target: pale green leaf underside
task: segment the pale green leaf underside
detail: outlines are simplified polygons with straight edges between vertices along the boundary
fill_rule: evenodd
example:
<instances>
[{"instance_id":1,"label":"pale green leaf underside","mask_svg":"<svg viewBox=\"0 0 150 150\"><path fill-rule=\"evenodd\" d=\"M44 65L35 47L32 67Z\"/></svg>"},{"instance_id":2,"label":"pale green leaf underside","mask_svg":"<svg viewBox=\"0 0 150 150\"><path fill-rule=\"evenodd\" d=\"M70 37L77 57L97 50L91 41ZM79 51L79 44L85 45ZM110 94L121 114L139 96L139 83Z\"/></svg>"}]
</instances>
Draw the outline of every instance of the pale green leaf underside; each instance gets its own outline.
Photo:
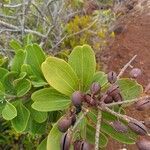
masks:
<instances>
[{"instance_id":1,"label":"pale green leaf underside","mask_svg":"<svg viewBox=\"0 0 150 150\"><path fill-rule=\"evenodd\" d=\"M92 49L89 45L82 45L84 46L79 46L75 47L69 56L68 62L72 68L73 68L77 75L80 81L80 87L81 91L85 91L88 90L89 87L91 83L93 76L95 72L96 67L96 63L94 51Z\"/></svg>"},{"instance_id":2,"label":"pale green leaf underside","mask_svg":"<svg viewBox=\"0 0 150 150\"><path fill-rule=\"evenodd\" d=\"M44 63L42 65L42 69L44 76L49 84L54 88L60 92L64 94L69 96L75 91L79 89L79 85L77 76L69 64L63 60L55 57L48 57Z\"/></svg>"},{"instance_id":3,"label":"pale green leaf underside","mask_svg":"<svg viewBox=\"0 0 150 150\"><path fill-rule=\"evenodd\" d=\"M42 89L32 94L32 97L31 97L34 102L32 105L32 108L39 111L49 111L62 110L68 107L71 101L70 102L70 98L60 93L54 89L50 88L44 88L46 89Z\"/></svg>"}]
</instances>

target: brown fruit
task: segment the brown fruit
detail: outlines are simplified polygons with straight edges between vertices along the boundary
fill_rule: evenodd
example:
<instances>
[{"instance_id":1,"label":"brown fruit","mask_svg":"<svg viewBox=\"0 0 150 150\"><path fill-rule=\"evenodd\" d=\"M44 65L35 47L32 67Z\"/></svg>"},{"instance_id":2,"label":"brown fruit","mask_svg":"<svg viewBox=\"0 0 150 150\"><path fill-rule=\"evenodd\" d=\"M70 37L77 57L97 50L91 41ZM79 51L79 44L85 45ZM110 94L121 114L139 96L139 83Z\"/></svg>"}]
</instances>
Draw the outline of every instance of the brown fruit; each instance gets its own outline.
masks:
<instances>
[{"instance_id":1,"label":"brown fruit","mask_svg":"<svg viewBox=\"0 0 150 150\"><path fill-rule=\"evenodd\" d=\"M135 106L137 110L141 111L145 110L149 110L150 108L150 99L144 99L142 100L141 100L137 102L136 102Z\"/></svg>"},{"instance_id":2,"label":"brown fruit","mask_svg":"<svg viewBox=\"0 0 150 150\"><path fill-rule=\"evenodd\" d=\"M113 102L113 98L110 96L106 94L107 95L105 95L101 98L102 102L103 100L105 104L108 104Z\"/></svg>"},{"instance_id":3,"label":"brown fruit","mask_svg":"<svg viewBox=\"0 0 150 150\"><path fill-rule=\"evenodd\" d=\"M89 94L85 95L84 99L86 103L87 103L92 106L95 106L96 105L96 101L89 95L87 95Z\"/></svg>"},{"instance_id":4,"label":"brown fruit","mask_svg":"<svg viewBox=\"0 0 150 150\"><path fill-rule=\"evenodd\" d=\"M64 117L60 120L59 120L58 124L58 128L61 132L65 132L69 129L72 124L72 118L68 117L64 116L66 117Z\"/></svg>"},{"instance_id":5,"label":"brown fruit","mask_svg":"<svg viewBox=\"0 0 150 150\"><path fill-rule=\"evenodd\" d=\"M111 86L110 86L107 91L107 94L113 96L119 93L120 93L119 86L115 84Z\"/></svg>"},{"instance_id":6,"label":"brown fruit","mask_svg":"<svg viewBox=\"0 0 150 150\"><path fill-rule=\"evenodd\" d=\"M62 150L69 150L70 148L71 142L71 138L69 134L67 133L66 133L62 136L61 141L60 145L61 149Z\"/></svg>"},{"instance_id":7,"label":"brown fruit","mask_svg":"<svg viewBox=\"0 0 150 150\"><path fill-rule=\"evenodd\" d=\"M136 120L132 121L134 120L130 121L128 124L128 127L136 133L143 136L143 135L147 135L148 132L146 126L141 122Z\"/></svg>"},{"instance_id":8,"label":"brown fruit","mask_svg":"<svg viewBox=\"0 0 150 150\"><path fill-rule=\"evenodd\" d=\"M72 102L75 107L81 106L82 104L83 97L83 93L79 92L81 91L77 91L73 93L72 96Z\"/></svg>"},{"instance_id":9,"label":"brown fruit","mask_svg":"<svg viewBox=\"0 0 150 150\"><path fill-rule=\"evenodd\" d=\"M83 141L82 142L80 148L80 150L94 150L94 145L87 143L89 142Z\"/></svg>"},{"instance_id":10,"label":"brown fruit","mask_svg":"<svg viewBox=\"0 0 150 150\"><path fill-rule=\"evenodd\" d=\"M141 69L137 68L133 68L130 72L130 76L133 78L138 78L136 77L141 76L142 72Z\"/></svg>"},{"instance_id":11,"label":"brown fruit","mask_svg":"<svg viewBox=\"0 0 150 150\"><path fill-rule=\"evenodd\" d=\"M76 140L73 144L74 150L80 150L80 148L82 141L80 140Z\"/></svg>"},{"instance_id":12,"label":"brown fruit","mask_svg":"<svg viewBox=\"0 0 150 150\"><path fill-rule=\"evenodd\" d=\"M146 139L142 139L137 142L136 143L137 146L139 150L150 150L150 141Z\"/></svg>"},{"instance_id":13,"label":"brown fruit","mask_svg":"<svg viewBox=\"0 0 150 150\"><path fill-rule=\"evenodd\" d=\"M112 71L110 72L109 72L107 77L108 81L112 84L116 82L117 78L117 76L116 72Z\"/></svg>"},{"instance_id":14,"label":"brown fruit","mask_svg":"<svg viewBox=\"0 0 150 150\"><path fill-rule=\"evenodd\" d=\"M90 88L91 94L96 95L100 92L101 88L100 84L98 82L94 82L94 84L93 82Z\"/></svg>"},{"instance_id":15,"label":"brown fruit","mask_svg":"<svg viewBox=\"0 0 150 150\"><path fill-rule=\"evenodd\" d=\"M123 123L119 121L115 121L111 123L112 127L117 131L119 132L126 133L128 131L128 127L123 124Z\"/></svg>"},{"instance_id":16,"label":"brown fruit","mask_svg":"<svg viewBox=\"0 0 150 150\"><path fill-rule=\"evenodd\" d=\"M114 93L112 97L115 102L118 102L123 101L122 95L119 93L115 94Z\"/></svg>"}]
</instances>

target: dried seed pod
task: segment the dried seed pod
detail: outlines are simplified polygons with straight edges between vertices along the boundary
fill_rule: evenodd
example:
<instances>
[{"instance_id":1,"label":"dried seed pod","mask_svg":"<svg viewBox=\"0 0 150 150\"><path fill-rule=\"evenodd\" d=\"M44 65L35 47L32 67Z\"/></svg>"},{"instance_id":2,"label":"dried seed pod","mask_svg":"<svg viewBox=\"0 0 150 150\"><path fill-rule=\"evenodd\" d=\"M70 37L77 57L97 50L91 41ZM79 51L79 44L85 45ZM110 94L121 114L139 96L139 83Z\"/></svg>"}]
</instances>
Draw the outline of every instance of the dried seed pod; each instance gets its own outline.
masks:
<instances>
[{"instance_id":1,"label":"dried seed pod","mask_svg":"<svg viewBox=\"0 0 150 150\"><path fill-rule=\"evenodd\" d=\"M82 104L83 97L83 93L79 92L81 91L77 91L73 93L72 96L72 102L75 107L81 106Z\"/></svg>"},{"instance_id":2,"label":"dried seed pod","mask_svg":"<svg viewBox=\"0 0 150 150\"><path fill-rule=\"evenodd\" d=\"M119 93L115 94L114 93L112 97L115 102L118 102L123 101L123 98L121 94Z\"/></svg>"},{"instance_id":3,"label":"dried seed pod","mask_svg":"<svg viewBox=\"0 0 150 150\"><path fill-rule=\"evenodd\" d=\"M111 124L115 130L119 132L126 133L128 131L128 127L123 124L123 123L119 121L115 121L111 123Z\"/></svg>"},{"instance_id":4,"label":"dried seed pod","mask_svg":"<svg viewBox=\"0 0 150 150\"><path fill-rule=\"evenodd\" d=\"M80 150L81 145L82 141L80 140L76 140L73 144L74 150Z\"/></svg>"},{"instance_id":5,"label":"dried seed pod","mask_svg":"<svg viewBox=\"0 0 150 150\"><path fill-rule=\"evenodd\" d=\"M138 78L136 77L141 76L142 72L141 69L137 68L133 68L130 72L130 76L133 78Z\"/></svg>"},{"instance_id":6,"label":"dried seed pod","mask_svg":"<svg viewBox=\"0 0 150 150\"><path fill-rule=\"evenodd\" d=\"M91 106L95 106L96 105L96 101L89 95L85 95L84 100L84 101L90 105Z\"/></svg>"},{"instance_id":7,"label":"dried seed pod","mask_svg":"<svg viewBox=\"0 0 150 150\"><path fill-rule=\"evenodd\" d=\"M120 93L119 86L115 84L111 86L110 86L107 91L107 94L113 96L119 93Z\"/></svg>"},{"instance_id":8,"label":"dried seed pod","mask_svg":"<svg viewBox=\"0 0 150 150\"><path fill-rule=\"evenodd\" d=\"M101 88L100 84L98 82L94 82L94 84L93 82L90 88L91 94L96 95L100 92Z\"/></svg>"},{"instance_id":9,"label":"dried seed pod","mask_svg":"<svg viewBox=\"0 0 150 150\"><path fill-rule=\"evenodd\" d=\"M141 100L137 102L136 102L135 106L137 110L141 111L150 109L150 99L144 99L142 100Z\"/></svg>"},{"instance_id":10,"label":"dried seed pod","mask_svg":"<svg viewBox=\"0 0 150 150\"><path fill-rule=\"evenodd\" d=\"M150 150L150 141L146 139L142 139L137 142L136 143L137 146L139 150Z\"/></svg>"},{"instance_id":11,"label":"dried seed pod","mask_svg":"<svg viewBox=\"0 0 150 150\"><path fill-rule=\"evenodd\" d=\"M62 132L65 132L69 129L72 124L72 118L70 117L65 117L67 116L63 117L60 121L59 119L58 125L58 129Z\"/></svg>"},{"instance_id":12,"label":"dried seed pod","mask_svg":"<svg viewBox=\"0 0 150 150\"><path fill-rule=\"evenodd\" d=\"M91 144L85 141L82 141L81 143L80 150L94 150L94 145Z\"/></svg>"},{"instance_id":13,"label":"dried seed pod","mask_svg":"<svg viewBox=\"0 0 150 150\"><path fill-rule=\"evenodd\" d=\"M147 135L148 131L146 127L142 122L136 120L132 121L134 120L130 121L128 124L128 127L136 133L140 135Z\"/></svg>"},{"instance_id":14,"label":"dried seed pod","mask_svg":"<svg viewBox=\"0 0 150 150\"><path fill-rule=\"evenodd\" d=\"M71 138L69 134L67 133L66 133L62 136L61 141L60 145L61 149L62 150L69 150L70 148L71 142Z\"/></svg>"},{"instance_id":15,"label":"dried seed pod","mask_svg":"<svg viewBox=\"0 0 150 150\"><path fill-rule=\"evenodd\" d=\"M107 77L108 81L112 84L116 82L117 78L117 76L116 72L112 71L110 72L109 72Z\"/></svg>"},{"instance_id":16,"label":"dried seed pod","mask_svg":"<svg viewBox=\"0 0 150 150\"><path fill-rule=\"evenodd\" d=\"M101 102L102 101L106 104L112 103L113 102L113 98L110 96L106 94L107 95L105 95L101 98Z\"/></svg>"},{"instance_id":17,"label":"dried seed pod","mask_svg":"<svg viewBox=\"0 0 150 150\"><path fill-rule=\"evenodd\" d=\"M150 94L150 82L145 88L144 92L147 94Z\"/></svg>"}]
</instances>

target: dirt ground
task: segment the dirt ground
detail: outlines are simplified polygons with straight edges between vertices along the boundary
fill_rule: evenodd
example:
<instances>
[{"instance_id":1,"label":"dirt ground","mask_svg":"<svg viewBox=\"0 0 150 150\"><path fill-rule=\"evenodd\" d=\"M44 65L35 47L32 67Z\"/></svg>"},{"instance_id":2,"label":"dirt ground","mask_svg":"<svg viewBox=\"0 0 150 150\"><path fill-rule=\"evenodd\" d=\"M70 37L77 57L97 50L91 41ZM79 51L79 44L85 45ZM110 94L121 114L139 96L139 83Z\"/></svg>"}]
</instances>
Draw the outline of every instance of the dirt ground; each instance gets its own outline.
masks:
<instances>
[{"instance_id":1,"label":"dirt ground","mask_svg":"<svg viewBox=\"0 0 150 150\"><path fill-rule=\"evenodd\" d=\"M115 39L111 44L111 41L109 47L105 50L97 54L98 60L99 62L103 64L103 68L106 72L112 70L119 72L122 67L135 55L137 55L137 59L131 64L135 67L141 68L142 72L143 72L142 76L138 79L138 82L142 84L144 87L149 81L150 83L150 8L146 10L145 10L141 13L140 11L136 14L133 13L127 14L126 19L125 18L123 22L121 22L121 27L122 25L123 29L122 33L118 34ZM134 145L126 146L128 145L121 144L111 139L106 149L109 150L120 150L124 148L128 150L137 150L137 147ZM146 112L138 112L132 107L128 108L127 109L127 114L140 120L150 117L150 110ZM124 76L128 76L128 72L130 71L130 67L125 73Z\"/></svg>"}]
</instances>

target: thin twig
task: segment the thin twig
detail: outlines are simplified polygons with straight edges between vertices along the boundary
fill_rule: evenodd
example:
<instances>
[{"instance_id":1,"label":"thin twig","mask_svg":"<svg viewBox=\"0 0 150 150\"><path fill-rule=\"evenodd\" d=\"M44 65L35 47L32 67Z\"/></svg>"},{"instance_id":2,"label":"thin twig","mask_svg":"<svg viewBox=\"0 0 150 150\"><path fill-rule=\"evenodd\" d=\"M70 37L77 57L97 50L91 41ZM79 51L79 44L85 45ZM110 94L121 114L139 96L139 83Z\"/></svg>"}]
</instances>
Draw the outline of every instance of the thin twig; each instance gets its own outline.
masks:
<instances>
[{"instance_id":1,"label":"thin twig","mask_svg":"<svg viewBox=\"0 0 150 150\"><path fill-rule=\"evenodd\" d=\"M117 77L117 79L121 78L119 77L122 76L125 71L131 64L135 59L137 56L136 54L133 58L132 56L132 58L121 70Z\"/></svg>"},{"instance_id":2,"label":"thin twig","mask_svg":"<svg viewBox=\"0 0 150 150\"><path fill-rule=\"evenodd\" d=\"M14 5L10 4L4 4L0 3L0 7L11 8L17 8L22 6L22 4L18 4ZM26 6L28 3L25 3Z\"/></svg>"},{"instance_id":3,"label":"thin twig","mask_svg":"<svg viewBox=\"0 0 150 150\"><path fill-rule=\"evenodd\" d=\"M118 105L131 103L136 102L140 100L146 99L150 98L150 96L148 95L146 96L144 96L130 100L126 100L119 102L109 103L111 104L105 104L106 107L110 107Z\"/></svg>"},{"instance_id":4,"label":"thin twig","mask_svg":"<svg viewBox=\"0 0 150 150\"><path fill-rule=\"evenodd\" d=\"M22 40L23 38L24 34L25 30L24 32L25 26L24 28L25 24L25 0L23 0L22 3L22 20L21 24L22 28Z\"/></svg>"},{"instance_id":5,"label":"thin twig","mask_svg":"<svg viewBox=\"0 0 150 150\"><path fill-rule=\"evenodd\" d=\"M73 36L75 36L84 32L88 30L94 25L96 25L94 24L98 21L97 18L94 22L87 27L83 29L78 32L68 35L66 35L53 47L51 48L53 49L60 45L60 42L61 44L64 40Z\"/></svg>"},{"instance_id":6,"label":"thin twig","mask_svg":"<svg viewBox=\"0 0 150 150\"><path fill-rule=\"evenodd\" d=\"M89 111L88 109L85 109L81 116L80 116L71 130L72 131L74 131L83 118L86 116Z\"/></svg>"},{"instance_id":7,"label":"thin twig","mask_svg":"<svg viewBox=\"0 0 150 150\"><path fill-rule=\"evenodd\" d=\"M5 22L1 20L0 19L0 23L1 25L11 29L14 29L16 33L16 31L17 29L19 33L20 31L21 33L22 29L16 26ZM37 35L41 37L45 37L46 36L41 33L30 29L24 29L25 34L26 33L29 33Z\"/></svg>"},{"instance_id":8,"label":"thin twig","mask_svg":"<svg viewBox=\"0 0 150 150\"><path fill-rule=\"evenodd\" d=\"M99 144L100 132L101 124L102 114L100 109L98 112L97 121L96 128L95 141L95 150L99 150Z\"/></svg>"}]
</instances>

